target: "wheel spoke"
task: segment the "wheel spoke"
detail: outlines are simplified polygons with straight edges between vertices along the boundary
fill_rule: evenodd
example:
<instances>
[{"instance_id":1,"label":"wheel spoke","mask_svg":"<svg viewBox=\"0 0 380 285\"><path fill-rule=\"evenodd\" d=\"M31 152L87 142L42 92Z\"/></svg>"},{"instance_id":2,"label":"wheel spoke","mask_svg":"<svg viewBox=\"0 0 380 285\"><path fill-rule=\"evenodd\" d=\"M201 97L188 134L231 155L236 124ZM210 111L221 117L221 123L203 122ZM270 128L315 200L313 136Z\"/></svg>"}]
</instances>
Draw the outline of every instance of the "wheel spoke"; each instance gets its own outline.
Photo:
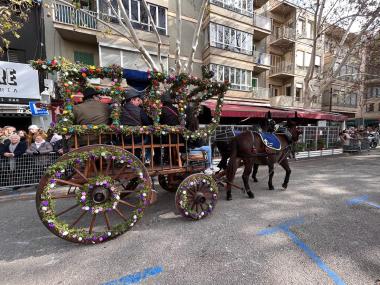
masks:
<instances>
[{"instance_id":1,"label":"wheel spoke","mask_svg":"<svg viewBox=\"0 0 380 285\"><path fill-rule=\"evenodd\" d=\"M99 169L100 173L104 174L103 173L103 158L101 155L100 159L100 163L99 161L100 166Z\"/></svg>"},{"instance_id":2,"label":"wheel spoke","mask_svg":"<svg viewBox=\"0 0 380 285\"><path fill-rule=\"evenodd\" d=\"M119 209L116 208L114 209L119 216L123 218L124 221L128 221L128 220L124 215Z\"/></svg>"},{"instance_id":3,"label":"wheel spoke","mask_svg":"<svg viewBox=\"0 0 380 285\"><path fill-rule=\"evenodd\" d=\"M119 202L125 205L129 206L133 208L136 208L136 206L130 203L120 199Z\"/></svg>"},{"instance_id":4,"label":"wheel spoke","mask_svg":"<svg viewBox=\"0 0 380 285\"><path fill-rule=\"evenodd\" d=\"M97 214L93 214L92 219L90 224L89 233L90 235L92 233L94 225L95 225L96 215Z\"/></svg>"},{"instance_id":5,"label":"wheel spoke","mask_svg":"<svg viewBox=\"0 0 380 285\"><path fill-rule=\"evenodd\" d=\"M125 167L126 169L128 165L126 163L120 170L118 174L114 177L114 180L116 180L123 174Z\"/></svg>"},{"instance_id":6,"label":"wheel spoke","mask_svg":"<svg viewBox=\"0 0 380 285\"><path fill-rule=\"evenodd\" d=\"M69 194L65 195L60 195L51 197L51 199L63 199L74 198L77 196L74 194Z\"/></svg>"},{"instance_id":7,"label":"wheel spoke","mask_svg":"<svg viewBox=\"0 0 380 285\"><path fill-rule=\"evenodd\" d=\"M80 188L84 187L83 186L79 184L75 183L74 182L60 179L56 179L55 178L56 182L72 186Z\"/></svg>"},{"instance_id":8,"label":"wheel spoke","mask_svg":"<svg viewBox=\"0 0 380 285\"><path fill-rule=\"evenodd\" d=\"M75 208L79 206L79 204L76 204L64 210L57 214L56 213L56 217L58 217Z\"/></svg>"},{"instance_id":9,"label":"wheel spoke","mask_svg":"<svg viewBox=\"0 0 380 285\"><path fill-rule=\"evenodd\" d=\"M88 180L84 173L83 173L78 169L74 167L73 168L77 174L81 177L87 182L88 182Z\"/></svg>"},{"instance_id":10,"label":"wheel spoke","mask_svg":"<svg viewBox=\"0 0 380 285\"><path fill-rule=\"evenodd\" d=\"M91 164L94 169L95 176L96 174L97 176L98 172L97 167L95 161L93 160L91 160Z\"/></svg>"},{"instance_id":11,"label":"wheel spoke","mask_svg":"<svg viewBox=\"0 0 380 285\"><path fill-rule=\"evenodd\" d=\"M104 217L106 222L107 228L108 230L112 230L111 229L109 218L106 212L102 212L104 213Z\"/></svg>"},{"instance_id":12,"label":"wheel spoke","mask_svg":"<svg viewBox=\"0 0 380 285\"><path fill-rule=\"evenodd\" d=\"M83 211L79 217L69 226L70 228L76 225L87 212L88 211Z\"/></svg>"},{"instance_id":13,"label":"wheel spoke","mask_svg":"<svg viewBox=\"0 0 380 285\"><path fill-rule=\"evenodd\" d=\"M109 172L112 162L111 160L106 160L108 161L107 166L105 173L106 176L108 176Z\"/></svg>"}]
</instances>

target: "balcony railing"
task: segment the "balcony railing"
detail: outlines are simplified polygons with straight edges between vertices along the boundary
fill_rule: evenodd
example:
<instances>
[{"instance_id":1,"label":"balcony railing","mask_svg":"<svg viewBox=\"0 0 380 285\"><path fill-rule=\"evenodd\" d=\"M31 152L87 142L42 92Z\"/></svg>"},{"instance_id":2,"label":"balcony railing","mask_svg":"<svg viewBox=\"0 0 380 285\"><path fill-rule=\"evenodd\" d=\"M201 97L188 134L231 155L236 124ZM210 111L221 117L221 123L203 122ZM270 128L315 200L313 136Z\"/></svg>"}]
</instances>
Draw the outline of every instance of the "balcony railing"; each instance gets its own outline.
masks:
<instances>
[{"instance_id":1,"label":"balcony railing","mask_svg":"<svg viewBox=\"0 0 380 285\"><path fill-rule=\"evenodd\" d=\"M270 75L281 74L285 74L283 73L290 74L294 74L294 63L290 62L283 61L278 63L274 66L271 67L270 71Z\"/></svg>"},{"instance_id":2,"label":"balcony railing","mask_svg":"<svg viewBox=\"0 0 380 285\"><path fill-rule=\"evenodd\" d=\"M271 55L269 54L256 51L255 50L253 54L254 58L254 62L255 64L264 65L270 66L271 64Z\"/></svg>"},{"instance_id":3,"label":"balcony railing","mask_svg":"<svg viewBox=\"0 0 380 285\"><path fill-rule=\"evenodd\" d=\"M64 4L54 3L54 21L60 23L78 26L84 28L95 30L97 29L97 13L93 11L85 10L79 10Z\"/></svg>"},{"instance_id":4,"label":"balcony railing","mask_svg":"<svg viewBox=\"0 0 380 285\"><path fill-rule=\"evenodd\" d=\"M254 99L258 99L269 100L269 90L271 89L267 88L257 87L253 87L252 90L252 94Z\"/></svg>"},{"instance_id":5,"label":"balcony railing","mask_svg":"<svg viewBox=\"0 0 380 285\"><path fill-rule=\"evenodd\" d=\"M295 41L296 35L295 29L284 26L280 26L282 27L275 27L274 31L272 34L270 38L270 42L272 43L278 40L284 40Z\"/></svg>"},{"instance_id":6,"label":"balcony railing","mask_svg":"<svg viewBox=\"0 0 380 285\"><path fill-rule=\"evenodd\" d=\"M254 14L253 22L256 27L270 31L272 31L272 19L255 13Z\"/></svg>"},{"instance_id":7,"label":"balcony railing","mask_svg":"<svg viewBox=\"0 0 380 285\"><path fill-rule=\"evenodd\" d=\"M236 7L238 6L235 2L237 1L223 0L210 0L210 3L215 5L238 13L249 17L253 17L253 7L250 8L252 9L250 12L249 7L245 8L241 7Z\"/></svg>"}]
</instances>

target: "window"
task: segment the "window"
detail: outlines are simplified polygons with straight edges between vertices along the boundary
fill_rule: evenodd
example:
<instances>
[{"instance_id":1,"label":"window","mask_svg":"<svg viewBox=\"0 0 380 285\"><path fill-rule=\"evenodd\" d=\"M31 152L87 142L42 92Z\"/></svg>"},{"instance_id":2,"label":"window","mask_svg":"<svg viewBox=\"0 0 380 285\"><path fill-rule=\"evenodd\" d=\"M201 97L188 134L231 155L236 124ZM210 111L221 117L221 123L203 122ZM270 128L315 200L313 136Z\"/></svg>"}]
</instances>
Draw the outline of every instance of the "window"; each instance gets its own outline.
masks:
<instances>
[{"instance_id":1,"label":"window","mask_svg":"<svg viewBox=\"0 0 380 285\"><path fill-rule=\"evenodd\" d=\"M297 49L296 56L296 65L300 67L303 67L304 63L304 52L302 51L298 51Z\"/></svg>"},{"instance_id":2,"label":"window","mask_svg":"<svg viewBox=\"0 0 380 285\"><path fill-rule=\"evenodd\" d=\"M253 0L210 0L210 4L211 3L229 10L245 15L251 17L253 17Z\"/></svg>"},{"instance_id":3,"label":"window","mask_svg":"<svg viewBox=\"0 0 380 285\"><path fill-rule=\"evenodd\" d=\"M313 37L313 23L310 21L309 20L306 24L306 37L310 39Z\"/></svg>"},{"instance_id":4,"label":"window","mask_svg":"<svg viewBox=\"0 0 380 285\"><path fill-rule=\"evenodd\" d=\"M373 103L366 105L367 109L367 112L374 112L374 103Z\"/></svg>"},{"instance_id":5,"label":"window","mask_svg":"<svg viewBox=\"0 0 380 285\"><path fill-rule=\"evenodd\" d=\"M74 60L75 62L79 62L83 64L90 65L94 65L94 55L90 53L77 51L74 51Z\"/></svg>"},{"instance_id":6,"label":"window","mask_svg":"<svg viewBox=\"0 0 380 285\"><path fill-rule=\"evenodd\" d=\"M258 78L252 78L252 85L253 89L256 89L258 86Z\"/></svg>"},{"instance_id":7,"label":"window","mask_svg":"<svg viewBox=\"0 0 380 285\"><path fill-rule=\"evenodd\" d=\"M245 54L252 55L253 42L253 38L252 34L247 33L233 29L232 28L213 23L210 23L210 46L211 46L228 50Z\"/></svg>"},{"instance_id":8,"label":"window","mask_svg":"<svg viewBox=\"0 0 380 285\"><path fill-rule=\"evenodd\" d=\"M295 100L299 102L301 101L303 90L303 84L297 83L296 85L296 89Z\"/></svg>"},{"instance_id":9,"label":"window","mask_svg":"<svg viewBox=\"0 0 380 285\"><path fill-rule=\"evenodd\" d=\"M305 20L303 19L299 19L297 23L297 31L298 35L303 36L305 32Z\"/></svg>"},{"instance_id":10,"label":"window","mask_svg":"<svg viewBox=\"0 0 380 285\"><path fill-rule=\"evenodd\" d=\"M252 75L251 71L231 67L222 65L210 64L210 68L214 73L213 79L217 81L222 82L228 80L231 84L231 89L235 90L250 91L252 90Z\"/></svg>"},{"instance_id":11,"label":"window","mask_svg":"<svg viewBox=\"0 0 380 285\"><path fill-rule=\"evenodd\" d=\"M143 30L148 31L153 31L152 27L151 27L148 15L141 1L135 0L123 0L123 4L130 19L134 28ZM148 8L151 14L156 27L159 34L163 35L167 35L167 10L166 8L148 3ZM100 5L99 9L102 16L105 17L111 17L112 22L119 23L112 11L104 1L99 1ZM116 0L110 0L117 13L120 14L117 10L117 4Z\"/></svg>"}]
</instances>

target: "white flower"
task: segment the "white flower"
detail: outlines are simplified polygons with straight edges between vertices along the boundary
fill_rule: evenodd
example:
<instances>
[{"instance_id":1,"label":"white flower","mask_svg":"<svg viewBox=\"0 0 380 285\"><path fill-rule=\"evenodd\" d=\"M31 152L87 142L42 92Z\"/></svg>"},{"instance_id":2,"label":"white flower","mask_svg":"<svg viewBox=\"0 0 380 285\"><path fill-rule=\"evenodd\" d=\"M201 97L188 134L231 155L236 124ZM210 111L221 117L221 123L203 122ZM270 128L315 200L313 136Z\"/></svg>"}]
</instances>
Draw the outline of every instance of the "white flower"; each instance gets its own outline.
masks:
<instances>
[{"instance_id":1,"label":"white flower","mask_svg":"<svg viewBox=\"0 0 380 285\"><path fill-rule=\"evenodd\" d=\"M148 195L145 193L141 194L145 197Z\"/></svg>"},{"instance_id":2,"label":"white flower","mask_svg":"<svg viewBox=\"0 0 380 285\"><path fill-rule=\"evenodd\" d=\"M96 214L99 213L99 209L95 209L95 211L94 211Z\"/></svg>"},{"instance_id":3,"label":"white flower","mask_svg":"<svg viewBox=\"0 0 380 285\"><path fill-rule=\"evenodd\" d=\"M115 199L118 200L120 200L120 196L119 195L115 195Z\"/></svg>"},{"instance_id":4,"label":"white flower","mask_svg":"<svg viewBox=\"0 0 380 285\"><path fill-rule=\"evenodd\" d=\"M42 67L42 69L47 69L47 65L44 64L40 67Z\"/></svg>"},{"instance_id":5,"label":"white flower","mask_svg":"<svg viewBox=\"0 0 380 285\"><path fill-rule=\"evenodd\" d=\"M130 226L133 227L134 225L134 223L131 223Z\"/></svg>"},{"instance_id":6,"label":"white flower","mask_svg":"<svg viewBox=\"0 0 380 285\"><path fill-rule=\"evenodd\" d=\"M184 191L181 192L184 194L188 193L184 190Z\"/></svg>"},{"instance_id":7,"label":"white flower","mask_svg":"<svg viewBox=\"0 0 380 285\"><path fill-rule=\"evenodd\" d=\"M206 183L206 180L204 179L201 181L204 183Z\"/></svg>"},{"instance_id":8,"label":"white flower","mask_svg":"<svg viewBox=\"0 0 380 285\"><path fill-rule=\"evenodd\" d=\"M102 151L101 156L105 157L103 156L106 156L106 154L107 153L103 152Z\"/></svg>"},{"instance_id":9,"label":"white flower","mask_svg":"<svg viewBox=\"0 0 380 285\"><path fill-rule=\"evenodd\" d=\"M88 211L90 210L89 206L86 206L82 207L83 210Z\"/></svg>"},{"instance_id":10,"label":"white flower","mask_svg":"<svg viewBox=\"0 0 380 285\"><path fill-rule=\"evenodd\" d=\"M210 203L209 207L211 210L213 208L211 204Z\"/></svg>"},{"instance_id":11,"label":"white flower","mask_svg":"<svg viewBox=\"0 0 380 285\"><path fill-rule=\"evenodd\" d=\"M68 233L69 232L65 231L61 234L64 236L68 235Z\"/></svg>"},{"instance_id":12,"label":"white flower","mask_svg":"<svg viewBox=\"0 0 380 285\"><path fill-rule=\"evenodd\" d=\"M53 223L53 220L50 219L46 222L50 223Z\"/></svg>"},{"instance_id":13,"label":"white flower","mask_svg":"<svg viewBox=\"0 0 380 285\"><path fill-rule=\"evenodd\" d=\"M120 160L120 163L123 164L124 162L124 160Z\"/></svg>"},{"instance_id":14,"label":"white flower","mask_svg":"<svg viewBox=\"0 0 380 285\"><path fill-rule=\"evenodd\" d=\"M204 216L204 212L202 210L201 215L202 216Z\"/></svg>"},{"instance_id":15,"label":"white flower","mask_svg":"<svg viewBox=\"0 0 380 285\"><path fill-rule=\"evenodd\" d=\"M65 172L65 169L61 169L60 172L63 173Z\"/></svg>"},{"instance_id":16,"label":"white flower","mask_svg":"<svg viewBox=\"0 0 380 285\"><path fill-rule=\"evenodd\" d=\"M188 215L190 214L187 212L185 212L186 217Z\"/></svg>"},{"instance_id":17,"label":"white flower","mask_svg":"<svg viewBox=\"0 0 380 285\"><path fill-rule=\"evenodd\" d=\"M111 232L107 232L107 235L110 236L113 234Z\"/></svg>"},{"instance_id":18,"label":"white flower","mask_svg":"<svg viewBox=\"0 0 380 285\"><path fill-rule=\"evenodd\" d=\"M41 211L47 211L48 209L48 208L44 206L45 207L40 208L43 210Z\"/></svg>"},{"instance_id":19,"label":"white flower","mask_svg":"<svg viewBox=\"0 0 380 285\"><path fill-rule=\"evenodd\" d=\"M137 220L137 215L134 215L133 218L135 220Z\"/></svg>"},{"instance_id":20,"label":"white flower","mask_svg":"<svg viewBox=\"0 0 380 285\"><path fill-rule=\"evenodd\" d=\"M78 241L82 241L82 237L78 237Z\"/></svg>"},{"instance_id":21,"label":"white flower","mask_svg":"<svg viewBox=\"0 0 380 285\"><path fill-rule=\"evenodd\" d=\"M54 182L53 184L52 182L50 185L50 188L54 188L55 186Z\"/></svg>"},{"instance_id":22,"label":"white flower","mask_svg":"<svg viewBox=\"0 0 380 285\"><path fill-rule=\"evenodd\" d=\"M86 198L86 196L81 196L81 200L85 200Z\"/></svg>"}]
</instances>

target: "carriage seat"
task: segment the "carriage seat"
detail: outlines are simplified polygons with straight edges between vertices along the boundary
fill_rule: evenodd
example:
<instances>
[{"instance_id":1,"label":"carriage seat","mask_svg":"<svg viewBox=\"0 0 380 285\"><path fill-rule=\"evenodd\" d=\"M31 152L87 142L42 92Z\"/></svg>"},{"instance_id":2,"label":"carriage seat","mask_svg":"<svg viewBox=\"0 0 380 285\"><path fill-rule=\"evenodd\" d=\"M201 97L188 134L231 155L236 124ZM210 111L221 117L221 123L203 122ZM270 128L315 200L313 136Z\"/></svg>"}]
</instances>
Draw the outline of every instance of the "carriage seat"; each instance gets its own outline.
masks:
<instances>
[{"instance_id":1,"label":"carriage seat","mask_svg":"<svg viewBox=\"0 0 380 285\"><path fill-rule=\"evenodd\" d=\"M187 155L188 154L182 154L181 158L182 158L183 161L186 161L188 157L189 161L201 162L206 161L207 161L206 153L202 151L192 151L192 152Z\"/></svg>"},{"instance_id":2,"label":"carriage seat","mask_svg":"<svg viewBox=\"0 0 380 285\"><path fill-rule=\"evenodd\" d=\"M260 137L263 143L267 148L278 151L279 150L281 150L281 143L277 136L275 134L268 132L256 132Z\"/></svg>"}]
</instances>

